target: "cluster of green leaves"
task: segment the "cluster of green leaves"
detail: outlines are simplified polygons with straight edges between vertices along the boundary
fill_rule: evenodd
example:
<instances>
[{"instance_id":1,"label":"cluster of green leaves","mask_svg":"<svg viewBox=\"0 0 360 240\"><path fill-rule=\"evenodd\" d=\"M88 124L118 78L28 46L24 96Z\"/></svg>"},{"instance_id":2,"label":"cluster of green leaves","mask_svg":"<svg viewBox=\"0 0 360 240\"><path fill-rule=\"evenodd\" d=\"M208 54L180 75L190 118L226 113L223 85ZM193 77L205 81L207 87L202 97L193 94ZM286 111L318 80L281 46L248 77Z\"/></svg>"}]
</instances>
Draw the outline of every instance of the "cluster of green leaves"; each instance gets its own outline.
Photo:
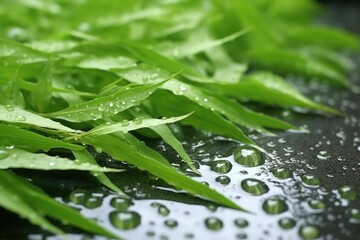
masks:
<instances>
[{"instance_id":1,"label":"cluster of green leaves","mask_svg":"<svg viewBox=\"0 0 360 240\"><path fill-rule=\"evenodd\" d=\"M91 146L110 155L116 160L127 162L164 180L169 184L227 207L242 210L236 203L204 185L175 170L163 156L147 146L130 132L161 138L174 149L196 174L201 174L193 165L190 158L167 124L176 123L215 133L260 149L241 129L247 128L260 133L270 133L270 129L288 130L296 127L279 119L251 110L243 105L250 101L287 108L295 106L340 115L337 110L312 101L301 94L281 77L288 74L302 76L310 80L316 79L341 87L351 86L344 75L352 68L351 62L338 51L360 51L360 38L349 33L323 26L313 26L313 16L320 8L311 0L269 0L205 1L177 0L132 1L48 0L3 0L0 8L0 97L0 169L0 206L14 212L49 231L58 234L64 233L44 217L44 214L93 233L113 237L117 236L71 209L53 200L38 188L10 170L18 168L45 170L76 170L89 171L104 185L121 195L125 195L104 173L123 170L101 167L87 149ZM72 159L52 155L56 149L61 149Z\"/></svg>"}]
</instances>

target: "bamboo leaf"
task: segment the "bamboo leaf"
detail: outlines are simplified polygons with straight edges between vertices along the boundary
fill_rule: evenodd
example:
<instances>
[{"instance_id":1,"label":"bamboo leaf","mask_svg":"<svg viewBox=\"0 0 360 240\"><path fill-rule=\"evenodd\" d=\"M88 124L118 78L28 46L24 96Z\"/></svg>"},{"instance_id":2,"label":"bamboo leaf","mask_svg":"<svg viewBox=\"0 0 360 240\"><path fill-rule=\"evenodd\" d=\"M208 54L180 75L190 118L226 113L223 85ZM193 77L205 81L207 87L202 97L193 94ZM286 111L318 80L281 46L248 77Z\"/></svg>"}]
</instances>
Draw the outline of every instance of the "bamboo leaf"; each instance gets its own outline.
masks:
<instances>
[{"instance_id":1,"label":"bamboo leaf","mask_svg":"<svg viewBox=\"0 0 360 240\"><path fill-rule=\"evenodd\" d=\"M65 158L55 157L40 153L31 153L23 150L17 149L7 149L0 146L0 150L2 153L2 158L0 162L0 169L21 168L27 169L48 170L77 170L88 171L111 172L120 172L123 170L101 167L95 164L86 163L82 163L81 161L72 160Z\"/></svg>"},{"instance_id":2,"label":"bamboo leaf","mask_svg":"<svg viewBox=\"0 0 360 240\"><path fill-rule=\"evenodd\" d=\"M46 137L36 133L10 125L6 125L0 124L0 145L5 146L10 146L24 149L32 151L42 150L47 151L52 148L60 148L76 150L80 150L85 147L68 143L54 138Z\"/></svg>"},{"instance_id":3,"label":"bamboo leaf","mask_svg":"<svg viewBox=\"0 0 360 240\"><path fill-rule=\"evenodd\" d=\"M50 119L41 116L26 110L20 109L19 107L10 105L0 105L0 121L19 124L24 124L37 126L39 127L53 129L68 132L79 132L76 130L74 130Z\"/></svg>"},{"instance_id":4,"label":"bamboo leaf","mask_svg":"<svg viewBox=\"0 0 360 240\"><path fill-rule=\"evenodd\" d=\"M103 118L103 117L108 116L114 115L127 109L139 103L143 100L147 98L156 90L163 84L163 82L151 85L138 86L128 89L123 87L113 94L109 96L102 97L92 100L71 106L63 110L45 115L53 118L57 118L66 120L72 122L80 122Z\"/></svg>"},{"instance_id":5,"label":"bamboo leaf","mask_svg":"<svg viewBox=\"0 0 360 240\"><path fill-rule=\"evenodd\" d=\"M18 213L32 222L39 225L45 229L57 234L62 234L63 232L51 224L42 217L44 214L72 225L87 231L105 236L112 237L117 239L119 237L92 221L80 215L77 211L57 202L47 195L40 189L33 185L29 182L9 172L1 170L0 173L0 187L8 192L9 196L13 196L15 202L9 202L7 198L3 198L7 195L0 194L0 204L10 210Z\"/></svg>"},{"instance_id":6,"label":"bamboo leaf","mask_svg":"<svg viewBox=\"0 0 360 240\"><path fill-rule=\"evenodd\" d=\"M181 188L192 194L200 196L215 202L221 205L239 210L245 211L245 210L232 201L205 185L195 181L174 169L151 158L139 153L135 147L113 136L107 135L84 138L84 141L90 144L101 148L105 152L111 155L114 159L128 162L138 167L139 169L148 171L152 174L161 178L168 183Z\"/></svg>"}]
</instances>

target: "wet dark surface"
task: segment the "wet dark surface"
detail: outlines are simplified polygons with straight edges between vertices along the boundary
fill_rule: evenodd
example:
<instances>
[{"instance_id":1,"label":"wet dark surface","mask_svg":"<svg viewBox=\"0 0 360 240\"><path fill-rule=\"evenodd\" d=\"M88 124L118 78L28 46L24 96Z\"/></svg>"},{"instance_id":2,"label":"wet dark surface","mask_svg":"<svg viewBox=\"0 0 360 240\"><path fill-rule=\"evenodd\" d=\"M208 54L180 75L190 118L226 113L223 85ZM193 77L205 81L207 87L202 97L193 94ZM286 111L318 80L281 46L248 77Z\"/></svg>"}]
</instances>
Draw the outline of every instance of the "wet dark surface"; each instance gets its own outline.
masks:
<instances>
[{"instance_id":1,"label":"wet dark surface","mask_svg":"<svg viewBox=\"0 0 360 240\"><path fill-rule=\"evenodd\" d=\"M134 199L130 202L101 187L86 173L70 172L57 174L40 172L32 173L18 172L29 177L57 199L81 211L84 215L95 219L108 228L129 239L302 239L360 239L360 104L360 95L352 92L332 89L316 84L311 84L310 90L305 83L297 80L296 85L309 96L339 109L346 113L346 117L301 113L287 110L274 112L284 118L310 132L278 132L276 137L252 135L255 141L269 152L267 156L242 147L237 142L203 133L196 133L193 129L185 128L182 132L182 139L193 160L199 164L202 177L195 177L198 181L205 182L254 214L245 213L221 207L169 187L160 180L131 168L125 173L110 176L117 185ZM58 237L45 234L36 227L29 226L28 222L4 210L0 210L1 217L0 232L0 239L58 239ZM360 32L359 6L342 4L333 6L329 12L330 20L325 20L330 24ZM174 162L174 166L190 175L173 150L161 142L148 142L152 146ZM359 87L360 69L360 56L354 56L356 67L350 77ZM112 160L101 153L97 158L109 166L121 164ZM83 234L76 234L77 229L65 229L74 233L70 238L79 239L88 239ZM97 238L92 235L89 239Z\"/></svg>"}]
</instances>

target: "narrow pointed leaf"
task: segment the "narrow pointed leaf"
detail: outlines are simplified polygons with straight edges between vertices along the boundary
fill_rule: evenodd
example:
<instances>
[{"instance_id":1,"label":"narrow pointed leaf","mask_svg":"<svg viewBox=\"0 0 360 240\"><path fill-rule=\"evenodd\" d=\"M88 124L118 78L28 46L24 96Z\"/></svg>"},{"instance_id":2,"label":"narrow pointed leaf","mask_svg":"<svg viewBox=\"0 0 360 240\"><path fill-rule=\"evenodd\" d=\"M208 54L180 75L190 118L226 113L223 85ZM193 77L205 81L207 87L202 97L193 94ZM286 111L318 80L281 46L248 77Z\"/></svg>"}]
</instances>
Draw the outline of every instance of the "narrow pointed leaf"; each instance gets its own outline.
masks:
<instances>
[{"instance_id":1,"label":"narrow pointed leaf","mask_svg":"<svg viewBox=\"0 0 360 240\"><path fill-rule=\"evenodd\" d=\"M46 115L53 118L58 118L66 120L72 122L77 122L88 121L101 118L105 116L109 117L127 109L137 104L148 97L163 84L163 82L151 85L140 86L134 87L130 89L122 88L113 94L71 106L63 110L52 113Z\"/></svg>"},{"instance_id":2,"label":"narrow pointed leaf","mask_svg":"<svg viewBox=\"0 0 360 240\"><path fill-rule=\"evenodd\" d=\"M68 143L54 138L46 137L36 133L10 125L6 125L0 124L0 146L12 146L33 151L42 150L46 151L53 148L60 148L76 150L80 150L85 147Z\"/></svg>"},{"instance_id":3,"label":"narrow pointed leaf","mask_svg":"<svg viewBox=\"0 0 360 240\"><path fill-rule=\"evenodd\" d=\"M86 163L82 163L81 161L72 160L65 158L55 157L40 153L37 154L18 149L6 149L0 146L0 149L4 156L0 162L0 169L21 168L26 169L49 170L77 170L88 171L111 172L120 172L123 170L101 167L95 164Z\"/></svg>"},{"instance_id":4,"label":"narrow pointed leaf","mask_svg":"<svg viewBox=\"0 0 360 240\"><path fill-rule=\"evenodd\" d=\"M9 106L0 105L0 121L12 123L25 124L30 125L34 125L39 127L52 129L59 130L67 132L79 132L76 130L74 130L50 119L41 116L31 112L19 108L19 107L15 106L7 105Z\"/></svg>"},{"instance_id":5,"label":"narrow pointed leaf","mask_svg":"<svg viewBox=\"0 0 360 240\"><path fill-rule=\"evenodd\" d=\"M173 168L163 164L138 152L137 149L123 141L113 136L108 135L98 136L86 138L83 140L103 149L103 151L111 155L114 159L128 162L138 167L139 169L148 171L152 174L163 179L165 181L170 184L181 188L194 195L200 196L224 206L245 211L245 210L232 201L205 185L194 180L179 172Z\"/></svg>"}]
</instances>

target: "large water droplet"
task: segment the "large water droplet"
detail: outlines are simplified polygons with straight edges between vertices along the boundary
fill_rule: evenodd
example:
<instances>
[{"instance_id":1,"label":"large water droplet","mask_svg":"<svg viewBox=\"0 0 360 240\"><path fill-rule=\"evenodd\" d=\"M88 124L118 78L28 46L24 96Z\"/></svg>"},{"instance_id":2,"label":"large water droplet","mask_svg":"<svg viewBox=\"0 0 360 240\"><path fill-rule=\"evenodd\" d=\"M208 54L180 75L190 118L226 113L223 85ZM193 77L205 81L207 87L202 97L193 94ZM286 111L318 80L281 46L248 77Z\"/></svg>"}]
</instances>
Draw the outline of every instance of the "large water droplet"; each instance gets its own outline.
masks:
<instances>
[{"instance_id":1,"label":"large water droplet","mask_svg":"<svg viewBox=\"0 0 360 240\"><path fill-rule=\"evenodd\" d=\"M224 174L230 172L231 168L232 170L232 165L229 161L225 160L215 160L217 161L212 161L210 165L211 170L218 173Z\"/></svg>"},{"instance_id":2,"label":"large water droplet","mask_svg":"<svg viewBox=\"0 0 360 240\"><path fill-rule=\"evenodd\" d=\"M103 198L99 197L98 197L90 196L92 197L88 197L85 201L84 206L89 209L93 209L97 208L101 206L103 201Z\"/></svg>"},{"instance_id":3,"label":"large water droplet","mask_svg":"<svg viewBox=\"0 0 360 240\"><path fill-rule=\"evenodd\" d=\"M0 150L0 160L7 158L9 155L9 153L5 150Z\"/></svg>"},{"instance_id":4,"label":"large water droplet","mask_svg":"<svg viewBox=\"0 0 360 240\"><path fill-rule=\"evenodd\" d=\"M283 218L279 220L279 226L283 229L289 229L293 228L296 224L296 221L294 219L286 217L287 218Z\"/></svg>"},{"instance_id":5,"label":"large water droplet","mask_svg":"<svg viewBox=\"0 0 360 240\"><path fill-rule=\"evenodd\" d=\"M110 220L113 226L119 229L124 230L133 229L140 225L141 221L141 217L138 213L130 211L131 212L122 212L116 211L118 212L112 212L110 215Z\"/></svg>"},{"instance_id":6,"label":"large water droplet","mask_svg":"<svg viewBox=\"0 0 360 240\"><path fill-rule=\"evenodd\" d=\"M263 208L266 213L271 215L278 214L282 213L288 210L288 207L286 203L281 199L277 197L271 197L273 198L266 199L264 203L263 204Z\"/></svg>"},{"instance_id":7,"label":"large water droplet","mask_svg":"<svg viewBox=\"0 0 360 240\"><path fill-rule=\"evenodd\" d=\"M236 219L235 218L234 223L235 225L240 228L244 228L248 226L249 224L247 220L240 218Z\"/></svg>"},{"instance_id":8,"label":"large water droplet","mask_svg":"<svg viewBox=\"0 0 360 240\"><path fill-rule=\"evenodd\" d=\"M339 195L340 193L341 198L348 200L355 200L357 197L357 193L356 189L350 186L343 186L338 189Z\"/></svg>"},{"instance_id":9,"label":"large water droplet","mask_svg":"<svg viewBox=\"0 0 360 240\"><path fill-rule=\"evenodd\" d=\"M129 199L118 197L111 199L110 205L116 209L120 211L123 211L128 210L128 209L132 203L130 199Z\"/></svg>"},{"instance_id":10,"label":"large water droplet","mask_svg":"<svg viewBox=\"0 0 360 240\"><path fill-rule=\"evenodd\" d=\"M77 204L82 204L86 201L85 200L88 196L88 192L84 190L80 189L76 189L70 193L69 200L74 203Z\"/></svg>"},{"instance_id":11,"label":"large water droplet","mask_svg":"<svg viewBox=\"0 0 360 240\"><path fill-rule=\"evenodd\" d=\"M309 206L313 209L324 209L326 206L324 202L321 200L313 199L308 202Z\"/></svg>"},{"instance_id":12,"label":"large water droplet","mask_svg":"<svg viewBox=\"0 0 360 240\"><path fill-rule=\"evenodd\" d=\"M221 230L223 227L223 222L219 219L215 217L210 217L205 220L205 224L208 229L215 231Z\"/></svg>"},{"instance_id":13,"label":"large water droplet","mask_svg":"<svg viewBox=\"0 0 360 240\"><path fill-rule=\"evenodd\" d=\"M231 179L227 176L219 176L215 178L216 182L218 182L223 185L228 185L231 181Z\"/></svg>"},{"instance_id":14,"label":"large water droplet","mask_svg":"<svg viewBox=\"0 0 360 240\"><path fill-rule=\"evenodd\" d=\"M234 154L234 158L236 162L242 165L252 167L261 165L263 162L263 158L261 153L257 150L253 148L245 146L246 147L240 147L235 150Z\"/></svg>"},{"instance_id":15,"label":"large water droplet","mask_svg":"<svg viewBox=\"0 0 360 240\"><path fill-rule=\"evenodd\" d=\"M302 180L307 186L316 187L320 185L320 180L314 176L312 175L306 175L302 176Z\"/></svg>"},{"instance_id":16,"label":"large water droplet","mask_svg":"<svg viewBox=\"0 0 360 240\"><path fill-rule=\"evenodd\" d=\"M169 215L170 214L170 210L165 206L162 204L155 202L151 203L152 208L153 207L156 207L157 208L157 212L162 216L164 216L164 217Z\"/></svg>"},{"instance_id":17,"label":"large water droplet","mask_svg":"<svg viewBox=\"0 0 360 240\"><path fill-rule=\"evenodd\" d=\"M261 195L269 191L269 189L267 185L263 182L259 180L252 178L247 178L249 179L245 179L241 182L241 186L243 190L254 195Z\"/></svg>"},{"instance_id":18,"label":"large water droplet","mask_svg":"<svg viewBox=\"0 0 360 240\"><path fill-rule=\"evenodd\" d=\"M319 237L320 236L320 232L318 228L316 226L308 225L306 226L302 226L299 231L299 233L302 239L315 239Z\"/></svg>"},{"instance_id":19,"label":"large water droplet","mask_svg":"<svg viewBox=\"0 0 360 240\"><path fill-rule=\"evenodd\" d=\"M290 177L292 173L291 172L288 168L287 168L279 167L281 168L277 168L273 170L273 175L278 178L281 179L286 179Z\"/></svg>"},{"instance_id":20,"label":"large water droplet","mask_svg":"<svg viewBox=\"0 0 360 240\"><path fill-rule=\"evenodd\" d=\"M321 160L325 160L330 158L332 156L326 151L321 151L317 154L317 158Z\"/></svg>"}]
</instances>

